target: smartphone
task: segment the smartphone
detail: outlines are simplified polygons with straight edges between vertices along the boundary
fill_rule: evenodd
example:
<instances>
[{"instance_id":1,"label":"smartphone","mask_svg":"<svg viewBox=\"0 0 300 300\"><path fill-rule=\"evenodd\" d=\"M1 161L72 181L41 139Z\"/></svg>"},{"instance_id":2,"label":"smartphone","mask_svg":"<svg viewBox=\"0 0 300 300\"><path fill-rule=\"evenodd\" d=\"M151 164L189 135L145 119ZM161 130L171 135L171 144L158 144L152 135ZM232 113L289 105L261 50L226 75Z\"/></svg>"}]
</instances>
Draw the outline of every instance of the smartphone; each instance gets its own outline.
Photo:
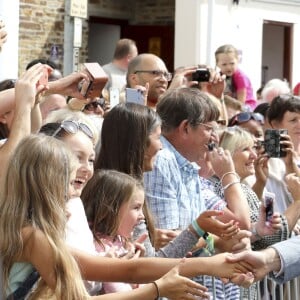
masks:
<instances>
[{"instance_id":1,"label":"smartphone","mask_svg":"<svg viewBox=\"0 0 300 300\"><path fill-rule=\"evenodd\" d=\"M120 93L118 88L115 88L111 87L109 91L109 97L110 105L110 109L111 109L118 104L119 104L120 100Z\"/></svg>"},{"instance_id":2,"label":"smartphone","mask_svg":"<svg viewBox=\"0 0 300 300\"><path fill-rule=\"evenodd\" d=\"M275 157L279 158L280 157L284 157L288 154L284 150L285 146L280 144L280 141L284 140L281 136L281 134L288 134L288 133L287 129L266 129L265 132L264 142L264 146L265 150L269 157Z\"/></svg>"},{"instance_id":3,"label":"smartphone","mask_svg":"<svg viewBox=\"0 0 300 300\"><path fill-rule=\"evenodd\" d=\"M126 102L130 103L134 103L144 105L144 98L143 93L142 91L138 89L126 88L125 92L126 94Z\"/></svg>"},{"instance_id":4,"label":"smartphone","mask_svg":"<svg viewBox=\"0 0 300 300\"><path fill-rule=\"evenodd\" d=\"M266 192L265 191L264 198L264 203L266 218L266 223L269 223L271 221L274 211L274 207L275 195L274 193Z\"/></svg>"},{"instance_id":5,"label":"smartphone","mask_svg":"<svg viewBox=\"0 0 300 300\"><path fill-rule=\"evenodd\" d=\"M208 82L210 78L210 71L206 68L199 68L201 69L197 69L193 74L192 72L192 81L204 82Z\"/></svg>"}]
</instances>

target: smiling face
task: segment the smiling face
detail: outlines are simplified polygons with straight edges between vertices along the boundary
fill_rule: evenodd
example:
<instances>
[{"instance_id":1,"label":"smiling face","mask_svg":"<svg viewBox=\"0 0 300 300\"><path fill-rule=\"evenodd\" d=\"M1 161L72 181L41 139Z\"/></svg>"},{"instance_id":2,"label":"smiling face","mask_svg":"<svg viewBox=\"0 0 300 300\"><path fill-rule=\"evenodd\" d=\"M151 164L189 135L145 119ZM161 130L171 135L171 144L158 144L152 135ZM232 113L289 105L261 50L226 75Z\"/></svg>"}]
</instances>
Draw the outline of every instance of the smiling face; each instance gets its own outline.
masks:
<instances>
[{"instance_id":1,"label":"smiling face","mask_svg":"<svg viewBox=\"0 0 300 300\"><path fill-rule=\"evenodd\" d=\"M254 162L257 158L256 149L255 151L254 144L254 140L253 142L240 148L236 149L232 157L233 159L236 171L242 180L243 179L251 175L255 174L254 163Z\"/></svg>"},{"instance_id":2,"label":"smiling face","mask_svg":"<svg viewBox=\"0 0 300 300\"><path fill-rule=\"evenodd\" d=\"M154 75L154 74L144 72L140 72L135 74L131 74L131 83L134 85L140 85L145 86L149 82L148 98L150 101L157 102L158 98L166 91L168 86L168 82L165 76ZM158 57L154 55L150 54L148 55L144 55L143 59L141 63L137 68L140 71L157 71L168 72L165 63Z\"/></svg>"},{"instance_id":3,"label":"smiling face","mask_svg":"<svg viewBox=\"0 0 300 300\"><path fill-rule=\"evenodd\" d=\"M206 153L208 150L208 146L212 141L216 141L216 137L215 132L217 124L215 121L211 121L194 126L189 125L191 124L186 125L189 127L186 133L186 146L184 146L185 150L184 156L191 162L197 162L200 160L205 158Z\"/></svg>"},{"instance_id":4,"label":"smiling face","mask_svg":"<svg viewBox=\"0 0 300 300\"><path fill-rule=\"evenodd\" d=\"M143 211L144 199L144 191L140 188L136 188L130 199L122 204L120 208L118 216L119 222L119 226L117 234L127 238L131 237L134 227L140 223L140 221L144 219Z\"/></svg>"},{"instance_id":5,"label":"smiling face","mask_svg":"<svg viewBox=\"0 0 300 300\"><path fill-rule=\"evenodd\" d=\"M79 163L75 179L73 185L75 192L74 196L79 197L84 187L88 181L92 176L94 172L94 165L95 153L93 144L91 139L87 136L83 132L79 130L76 134L68 134L62 138L63 140L67 146L68 146L78 159Z\"/></svg>"}]
</instances>

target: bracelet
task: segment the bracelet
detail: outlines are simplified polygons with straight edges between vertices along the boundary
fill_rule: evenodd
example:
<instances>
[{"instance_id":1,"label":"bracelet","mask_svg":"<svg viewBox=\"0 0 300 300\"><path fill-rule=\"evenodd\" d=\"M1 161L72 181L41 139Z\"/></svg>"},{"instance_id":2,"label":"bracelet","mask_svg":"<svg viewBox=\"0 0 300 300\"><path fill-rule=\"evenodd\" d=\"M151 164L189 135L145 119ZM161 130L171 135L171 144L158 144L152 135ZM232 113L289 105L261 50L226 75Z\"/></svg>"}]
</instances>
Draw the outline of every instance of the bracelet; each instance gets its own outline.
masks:
<instances>
[{"instance_id":1,"label":"bracelet","mask_svg":"<svg viewBox=\"0 0 300 300\"><path fill-rule=\"evenodd\" d=\"M231 174L235 175L238 180L240 181L240 178L238 174L234 171L230 171L225 173L224 173L220 180L220 181L223 186L223 181L226 176L230 174Z\"/></svg>"},{"instance_id":2,"label":"bracelet","mask_svg":"<svg viewBox=\"0 0 300 300\"><path fill-rule=\"evenodd\" d=\"M230 183L223 187L223 191L224 191L230 187L235 184L240 183L240 181L234 181Z\"/></svg>"},{"instance_id":3,"label":"bracelet","mask_svg":"<svg viewBox=\"0 0 300 300\"><path fill-rule=\"evenodd\" d=\"M196 220L193 220L191 224L193 228L198 235L200 237L204 237L202 238L206 239L208 235L208 233L201 229Z\"/></svg>"},{"instance_id":4,"label":"bracelet","mask_svg":"<svg viewBox=\"0 0 300 300\"><path fill-rule=\"evenodd\" d=\"M154 281L150 283L153 283L156 289L156 295L155 300L158 300L160 298L160 294L158 286L156 282Z\"/></svg>"}]
</instances>

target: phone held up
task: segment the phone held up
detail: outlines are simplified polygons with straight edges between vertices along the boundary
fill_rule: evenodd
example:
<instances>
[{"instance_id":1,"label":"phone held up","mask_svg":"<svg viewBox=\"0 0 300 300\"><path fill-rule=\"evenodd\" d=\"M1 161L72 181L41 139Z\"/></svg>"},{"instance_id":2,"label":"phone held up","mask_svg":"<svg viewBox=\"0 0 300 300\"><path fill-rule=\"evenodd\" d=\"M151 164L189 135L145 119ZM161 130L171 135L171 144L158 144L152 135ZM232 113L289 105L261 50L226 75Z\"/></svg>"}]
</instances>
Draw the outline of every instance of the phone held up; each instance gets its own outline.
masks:
<instances>
[{"instance_id":1,"label":"phone held up","mask_svg":"<svg viewBox=\"0 0 300 300\"><path fill-rule=\"evenodd\" d=\"M126 94L126 102L129 103L134 103L144 105L144 99L143 92L141 90L137 89L130 88L126 88L125 92Z\"/></svg>"},{"instance_id":2,"label":"phone held up","mask_svg":"<svg viewBox=\"0 0 300 300\"><path fill-rule=\"evenodd\" d=\"M274 211L275 193L265 192L263 201L264 203L266 220L266 224L269 224L272 218Z\"/></svg>"},{"instance_id":3,"label":"phone held up","mask_svg":"<svg viewBox=\"0 0 300 300\"><path fill-rule=\"evenodd\" d=\"M205 68L201 68L197 69L193 74L192 72L192 81L204 82L208 82L210 78L210 73L209 69Z\"/></svg>"},{"instance_id":4,"label":"phone held up","mask_svg":"<svg viewBox=\"0 0 300 300\"><path fill-rule=\"evenodd\" d=\"M266 129L265 132L265 136L263 145L264 145L265 150L269 157L275 157L279 158L280 157L284 157L288 154L284 150L285 146L279 143L285 139L280 135L283 134L288 134L288 131L285 129Z\"/></svg>"}]
</instances>

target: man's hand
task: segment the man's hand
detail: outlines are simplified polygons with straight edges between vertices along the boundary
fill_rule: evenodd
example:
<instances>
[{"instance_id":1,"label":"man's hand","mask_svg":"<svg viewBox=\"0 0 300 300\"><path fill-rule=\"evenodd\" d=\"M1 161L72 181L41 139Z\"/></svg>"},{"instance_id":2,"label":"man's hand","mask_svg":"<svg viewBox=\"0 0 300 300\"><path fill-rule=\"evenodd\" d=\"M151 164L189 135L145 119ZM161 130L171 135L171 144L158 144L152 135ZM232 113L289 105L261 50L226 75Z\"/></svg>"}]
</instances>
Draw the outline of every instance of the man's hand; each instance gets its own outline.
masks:
<instances>
[{"instance_id":1,"label":"man's hand","mask_svg":"<svg viewBox=\"0 0 300 300\"><path fill-rule=\"evenodd\" d=\"M281 265L280 259L278 254L274 248L268 248L261 251L252 251L250 250L241 252L236 254L232 254L227 256L227 261L233 263L239 262L243 263L247 263L252 268L252 272L254 276L256 281L260 280L266 276L269 272L274 271L279 272ZM248 285L243 281L243 277L237 277L233 279L232 278L232 282L243 286Z\"/></svg>"}]
</instances>

